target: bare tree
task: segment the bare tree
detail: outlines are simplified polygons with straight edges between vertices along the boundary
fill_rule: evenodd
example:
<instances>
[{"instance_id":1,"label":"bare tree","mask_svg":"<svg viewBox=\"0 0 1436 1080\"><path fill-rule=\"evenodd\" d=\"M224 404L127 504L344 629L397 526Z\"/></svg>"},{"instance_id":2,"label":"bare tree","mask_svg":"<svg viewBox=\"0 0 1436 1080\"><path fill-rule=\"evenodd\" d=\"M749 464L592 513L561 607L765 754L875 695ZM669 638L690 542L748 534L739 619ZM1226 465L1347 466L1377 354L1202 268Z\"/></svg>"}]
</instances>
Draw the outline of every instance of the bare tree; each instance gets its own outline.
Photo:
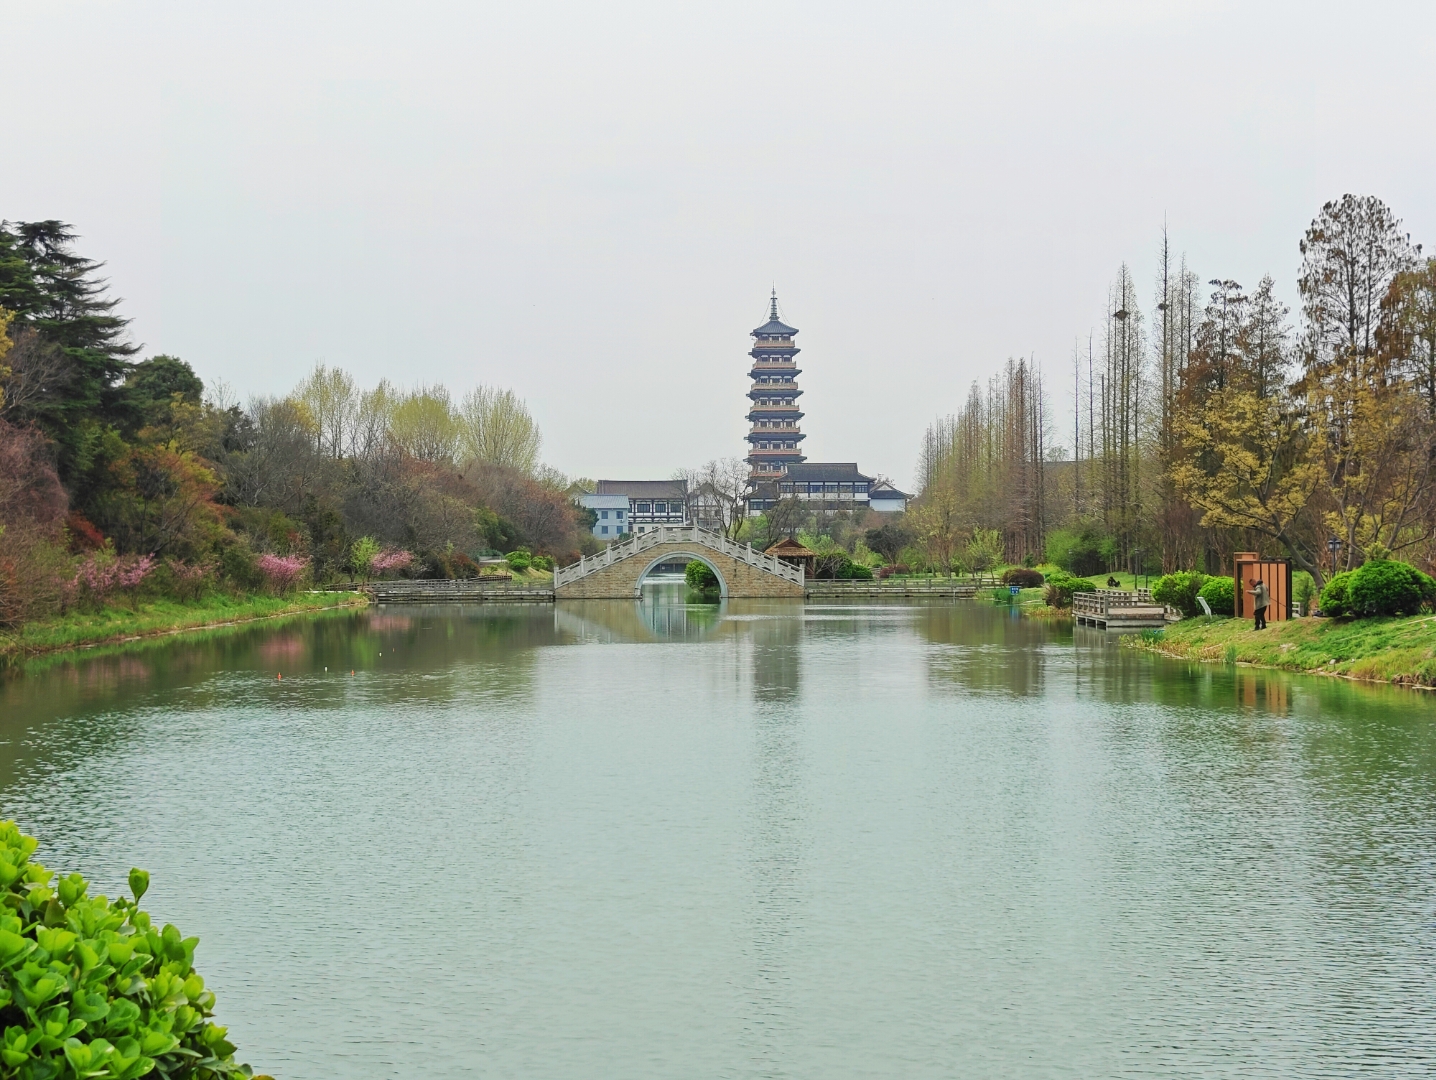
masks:
<instances>
[{"instance_id":1,"label":"bare tree","mask_svg":"<svg viewBox=\"0 0 1436 1080\"><path fill-rule=\"evenodd\" d=\"M353 378L340 368L329 369L323 364L316 364L314 370L297 388L295 396L307 406L316 423L321 452L334 460L348 453L359 411L359 399Z\"/></svg>"},{"instance_id":2,"label":"bare tree","mask_svg":"<svg viewBox=\"0 0 1436 1080\"><path fill-rule=\"evenodd\" d=\"M532 476L538 469L542 439L540 431L524 402L511 391L480 386L466 394L458 409L459 435L462 455L466 464L476 463L513 469Z\"/></svg>"},{"instance_id":3,"label":"bare tree","mask_svg":"<svg viewBox=\"0 0 1436 1080\"><path fill-rule=\"evenodd\" d=\"M451 403L447 389L440 385L421 388L403 397L394 405L389 418L389 431L393 442L409 456L420 461L439 464L453 464L457 458L461 436L459 418Z\"/></svg>"},{"instance_id":4,"label":"bare tree","mask_svg":"<svg viewBox=\"0 0 1436 1080\"><path fill-rule=\"evenodd\" d=\"M750 469L745 460L735 457L711 460L698 469L679 470L674 478L686 481L687 496L690 518L700 525L716 529L731 538L736 537L746 517Z\"/></svg>"}]
</instances>

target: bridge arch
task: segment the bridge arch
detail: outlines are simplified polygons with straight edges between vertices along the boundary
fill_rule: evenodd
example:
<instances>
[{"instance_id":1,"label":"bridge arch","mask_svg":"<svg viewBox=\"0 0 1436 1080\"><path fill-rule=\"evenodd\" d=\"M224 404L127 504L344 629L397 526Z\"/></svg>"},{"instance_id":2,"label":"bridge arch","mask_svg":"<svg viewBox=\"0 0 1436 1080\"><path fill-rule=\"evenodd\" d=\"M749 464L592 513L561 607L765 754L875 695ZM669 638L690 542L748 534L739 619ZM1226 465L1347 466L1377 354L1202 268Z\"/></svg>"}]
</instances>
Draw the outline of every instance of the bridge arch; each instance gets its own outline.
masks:
<instances>
[{"instance_id":1,"label":"bridge arch","mask_svg":"<svg viewBox=\"0 0 1436 1080\"><path fill-rule=\"evenodd\" d=\"M719 583L720 599L727 599L729 595L728 583L721 570L711 558L692 550L677 550L667 552L651 560L637 577L634 587L634 597L640 600L642 596L642 586L648 575L660 564L684 557L691 561L698 561L703 563L713 572Z\"/></svg>"}]
</instances>

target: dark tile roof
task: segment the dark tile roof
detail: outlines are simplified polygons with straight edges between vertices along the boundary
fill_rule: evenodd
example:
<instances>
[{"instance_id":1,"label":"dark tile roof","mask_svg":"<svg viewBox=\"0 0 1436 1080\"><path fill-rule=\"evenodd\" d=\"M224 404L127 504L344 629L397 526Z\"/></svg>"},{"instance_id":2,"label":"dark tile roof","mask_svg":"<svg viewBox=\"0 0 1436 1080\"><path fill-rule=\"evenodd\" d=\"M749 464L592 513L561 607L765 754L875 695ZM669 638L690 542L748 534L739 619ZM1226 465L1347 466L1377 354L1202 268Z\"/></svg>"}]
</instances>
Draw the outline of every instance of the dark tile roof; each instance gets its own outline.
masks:
<instances>
[{"instance_id":1,"label":"dark tile roof","mask_svg":"<svg viewBox=\"0 0 1436 1080\"><path fill-rule=\"evenodd\" d=\"M790 337L800 331L789 326L774 318L750 332L754 336L775 336Z\"/></svg>"},{"instance_id":2,"label":"dark tile roof","mask_svg":"<svg viewBox=\"0 0 1436 1080\"><path fill-rule=\"evenodd\" d=\"M895 486L888 482L884 481L875 484L871 486L869 492L870 498L875 497L882 496L890 498L901 498L906 499L914 497L899 490Z\"/></svg>"},{"instance_id":3,"label":"dark tile roof","mask_svg":"<svg viewBox=\"0 0 1436 1080\"><path fill-rule=\"evenodd\" d=\"M604 495L625 495L631 498L686 498L686 480L640 480L636 481L598 480L595 494Z\"/></svg>"},{"instance_id":4,"label":"dark tile roof","mask_svg":"<svg viewBox=\"0 0 1436 1080\"><path fill-rule=\"evenodd\" d=\"M871 478L859 472L855 463L823 463L808 462L788 466L784 480L816 482L870 482Z\"/></svg>"},{"instance_id":5,"label":"dark tile roof","mask_svg":"<svg viewBox=\"0 0 1436 1080\"><path fill-rule=\"evenodd\" d=\"M795 328L788 326L779 320L778 315L776 292L774 291L770 304L770 314L769 321L751 332L755 336L775 336L790 337L799 331Z\"/></svg>"}]
</instances>

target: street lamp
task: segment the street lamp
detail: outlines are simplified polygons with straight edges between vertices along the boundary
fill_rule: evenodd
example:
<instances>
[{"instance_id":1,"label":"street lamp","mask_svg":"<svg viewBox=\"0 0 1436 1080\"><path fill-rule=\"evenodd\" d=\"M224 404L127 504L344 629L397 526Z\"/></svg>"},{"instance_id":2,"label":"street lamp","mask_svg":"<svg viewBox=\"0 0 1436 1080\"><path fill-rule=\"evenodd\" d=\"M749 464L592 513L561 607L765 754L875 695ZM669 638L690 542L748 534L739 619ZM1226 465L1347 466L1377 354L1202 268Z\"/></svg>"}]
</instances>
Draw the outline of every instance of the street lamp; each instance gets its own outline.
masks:
<instances>
[{"instance_id":1,"label":"street lamp","mask_svg":"<svg viewBox=\"0 0 1436 1080\"><path fill-rule=\"evenodd\" d=\"M1146 549L1138 548L1131 551L1130 556L1132 571L1134 578L1134 590L1136 587L1136 579L1139 573L1138 567L1145 571L1145 563ZM1145 572L1141 576L1146 577Z\"/></svg>"},{"instance_id":2,"label":"street lamp","mask_svg":"<svg viewBox=\"0 0 1436 1080\"><path fill-rule=\"evenodd\" d=\"M1334 576L1337 571L1337 556L1342 546L1342 542L1338 537L1333 537L1328 540L1327 545L1332 561L1332 572Z\"/></svg>"}]
</instances>

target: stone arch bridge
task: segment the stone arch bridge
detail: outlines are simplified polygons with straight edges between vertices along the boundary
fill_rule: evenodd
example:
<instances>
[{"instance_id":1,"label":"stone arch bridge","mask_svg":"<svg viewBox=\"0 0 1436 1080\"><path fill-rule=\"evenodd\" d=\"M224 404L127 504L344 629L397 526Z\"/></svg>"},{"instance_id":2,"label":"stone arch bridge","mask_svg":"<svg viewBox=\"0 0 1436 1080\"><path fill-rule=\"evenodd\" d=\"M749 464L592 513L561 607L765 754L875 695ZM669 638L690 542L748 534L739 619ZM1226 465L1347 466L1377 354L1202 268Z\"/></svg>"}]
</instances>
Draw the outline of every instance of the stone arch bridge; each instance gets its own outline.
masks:
<instances>
[{"instance_id":1,"label":"stone arch bridge","mask_svg":"<svg viewBox=\"0 0 1436 1080\"><path fill-rule=\"evenodd\" d=\"M751 597L802 598L804 594L804 570L731 540L719 532L694 526L659 527L611 546L593 556L554 571L554 599L631 599L641 596L643 579L658 565L679 558L702 561L716 574L722 597Z\"/></svg>"}]
</instances>

